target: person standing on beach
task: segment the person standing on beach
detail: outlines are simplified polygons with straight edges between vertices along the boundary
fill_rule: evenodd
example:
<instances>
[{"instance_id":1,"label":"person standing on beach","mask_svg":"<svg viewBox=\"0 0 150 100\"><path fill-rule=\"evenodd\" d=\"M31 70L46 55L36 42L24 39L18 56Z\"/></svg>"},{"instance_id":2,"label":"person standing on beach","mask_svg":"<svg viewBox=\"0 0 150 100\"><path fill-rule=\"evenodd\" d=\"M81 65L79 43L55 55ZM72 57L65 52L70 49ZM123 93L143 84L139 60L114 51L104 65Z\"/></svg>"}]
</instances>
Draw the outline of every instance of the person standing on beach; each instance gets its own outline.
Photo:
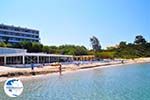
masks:
<instances>
[{"instance_id":1,"label":"person standing on beach","mask_svg":"<svg viewBox=\"0 0 150 100\"><path fill-rule=\"evenodd\" d=\"M32 62L31 66L31 70L34 70L34 64Z\"/></svg>"},{"instance_id":2,"label":"person standing on beach","mask_svg":"<svg viewBox=\"0 0 150 100\"><path fill-rule=\"evenodd\" d=\"M62 72L62 66L63 65L59 64L59 73L61 76Z\"/></svg>"},{"instance_id":3,"label":"person standing on beach","mask_svg":"<svg viewBox=\"0 0 150 100\"><path fill-rule=\"evenodd\" d=\"M124 60L121 60L121 63L124 64Z\"/></svg>"}]
</instances>

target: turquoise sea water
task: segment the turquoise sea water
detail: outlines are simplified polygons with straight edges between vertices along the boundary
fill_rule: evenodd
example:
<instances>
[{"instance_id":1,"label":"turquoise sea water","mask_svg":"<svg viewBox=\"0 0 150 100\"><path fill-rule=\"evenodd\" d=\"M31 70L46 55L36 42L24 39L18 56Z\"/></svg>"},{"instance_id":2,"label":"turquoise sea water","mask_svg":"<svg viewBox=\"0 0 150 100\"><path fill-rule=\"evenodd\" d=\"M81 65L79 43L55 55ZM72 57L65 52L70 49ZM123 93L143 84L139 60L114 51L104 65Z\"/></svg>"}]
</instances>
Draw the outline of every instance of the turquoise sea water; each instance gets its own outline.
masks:
<instances>
[{"instance_id":1,"label":"turquoise sea water","mask_svg":"<svg viewBox=\"0 0 150 100\"><path fill-rule=\"evenodd\" d=\"M11 98L6 95L3 90L3 84L5 83L0 83L0 100L150 100L150 64L135 64L131 65L126 65L115 67L99 69L97 69L86 71L65 74L59 77L58 75L54 76L48 75L48 76L35 79L24 80L23 82L24 86L24 90L21 96L15 98Z\"/></svg>"}]
</instances>

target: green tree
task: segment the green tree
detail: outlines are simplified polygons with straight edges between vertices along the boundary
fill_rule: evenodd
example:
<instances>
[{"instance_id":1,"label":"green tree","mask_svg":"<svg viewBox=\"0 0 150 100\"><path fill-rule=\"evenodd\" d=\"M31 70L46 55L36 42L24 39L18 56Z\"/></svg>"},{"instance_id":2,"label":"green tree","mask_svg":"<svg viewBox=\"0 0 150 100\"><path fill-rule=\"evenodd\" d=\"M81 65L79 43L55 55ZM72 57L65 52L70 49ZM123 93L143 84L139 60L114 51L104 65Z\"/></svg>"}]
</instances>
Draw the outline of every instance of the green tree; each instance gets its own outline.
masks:
<instances>
[{"instance_id":1,"label":"green tree","mask_svg":"<svg viewBox=\"0 0 150 100\"><path fill-rule=\"evenodd\" d=\"M115 55L115 52L114 51L110 51L104 50L100 52L96 52L95 55L97 59L109 59L107 58L111 59L114 59Z\"/></svg>"},{"instance_id":2,"label":"green tree","mask_svg":"<svg viewBox=\"0 0 150 100\"><path fill-rule=\"evenodd\" d=\"M48 46L43 46L42 51L45 53L50 53L50 47Z\"/></svg>"},{"instance_id":3,"label":"green tree","mask_svg":"<svg viewBox=\"0 0 150 100\"><path fill-rule=\"evenodd\" d=\"M97 37L93 36L94 37L90 38L90 40L92 47L94 51L100 51L101 50L101 46L99 41Z\"/></svg>"},{"instance_id":4,"label":"green tree","mask_svg":"<svg viewBox=\"0 0 150 100\"><path fill-rule=\"evenodd\" d=\"M63 45L59 46L60 53L62 54L75 55L86 55L88 51L84 46L80 46L70 45Z\"/></svg>"},{"instance_id":5,"label":"green tree","mask_svg":"<svg viewBox=\"0 0 150 100\"><path fill-rule=\"evenodd\" d=\"M4 42L0 42L0 47L7 47L7 44Z\"/></svg>"},{"instance_id":6,"label":"green tree","mask_svg":"<svg viewBox=\"0 0 150 100\"><path fill-rule=\"evenodd\" d=\"M2 38L6 41L4 41L7 45L9 43L9 39L11 38L8 37L4 37Z\"/></svg>"},{"instance_id":7,"label":"green tree","mask_svg":"<svg viewBox=\"0 0 150 100\"><path fill-rule=\"evenodd\" d=\"M43 45L39 43L33 42L32 45L31 51L34 52L42 52Z\"/></svg>"},{"instance_id":8,"label":"green tree","mask_svg":"<svg viewBox=\"0 0 150 100\"><path fill-rule=\"evenodd\" d=\"M13 44L14 49L15 48L27 49L28 52L32 52L32 43L27 41L23 41L15 44Z\"/></svg>"},{"instance_id":9,"label":"green tree","mask_svg":"<svg viewBox=\"0 0 150 100\"><path fill-rule=\"evenodd\" d=\"M119 48L125 48L127 45L125 41L121 41L119 45Z\"/></svg>"},{"instance_id":10,"label":"green tree","mask_svg":"<svg viewBox=\"0 0 150 100\"><path fill-rule=\"evenodd\" d=\"M59 54L60 52L57 46L49 46L49 53L54 54Z\"/></svg>"},{"instance_id":11,"label":"green tree","mask_svg":"<svg viewBox=\"0 0 150 100\"><path fill-rule=\"evenodd\" d=\"M145 44L147 42L143 36L141 35L137 35L135 38L135 39L134 43L137 44Z\"/></svg>"}]
</instances>

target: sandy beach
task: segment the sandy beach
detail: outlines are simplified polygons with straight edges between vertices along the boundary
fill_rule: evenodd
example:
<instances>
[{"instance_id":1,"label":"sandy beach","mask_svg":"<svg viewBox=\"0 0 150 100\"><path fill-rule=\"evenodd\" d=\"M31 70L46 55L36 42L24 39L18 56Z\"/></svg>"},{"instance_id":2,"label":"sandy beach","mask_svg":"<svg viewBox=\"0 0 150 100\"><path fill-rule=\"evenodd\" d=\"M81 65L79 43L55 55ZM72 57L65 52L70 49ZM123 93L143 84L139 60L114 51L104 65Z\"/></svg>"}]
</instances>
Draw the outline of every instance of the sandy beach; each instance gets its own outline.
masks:
<instances>
[{"instance_id":1,"label":"sandy beach","mask_svg":"<svg viewBox=\"0 0 150 100\"><path fill-rule=\"evenodd\" d=\"M15 68L3 66L0 66L1 67L0 72L0 82L7 80L8 78L15 77L22 79L34 78L41 77L48 75L59 75L59 73L58 66L46 66L38 68L36 67L34 70L34 74L36 75L33 75L33 70L32 72L31 68ZM90 63L77 65L73 64L68 64L62 65L62 74L65 74L79 71L83 71L97 69L101 68L114 67L116 66L128 64L144 63L148 63L150 62L150 58L137 58L139 59L129 60L124 60L124 63L122 64L122 62L120 61L101 62L92 62Z\"/></svg>"}]
</instances>

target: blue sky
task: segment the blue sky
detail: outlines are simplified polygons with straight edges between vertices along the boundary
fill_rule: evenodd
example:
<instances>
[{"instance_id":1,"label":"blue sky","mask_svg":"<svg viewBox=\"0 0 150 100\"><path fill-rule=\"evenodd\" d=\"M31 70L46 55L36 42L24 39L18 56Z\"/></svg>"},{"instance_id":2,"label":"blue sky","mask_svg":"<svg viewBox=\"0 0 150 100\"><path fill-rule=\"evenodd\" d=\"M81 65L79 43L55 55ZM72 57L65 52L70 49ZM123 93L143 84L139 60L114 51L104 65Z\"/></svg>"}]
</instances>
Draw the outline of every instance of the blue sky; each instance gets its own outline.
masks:
<instances>
[{"instance_id":1,"label":"blue sky","mask_svg":"<svg viewBox=\"0 0 150 100\"><path fill-rule=\"evenodd\" d=\"M0 0L0 23L4 23L4 24L20 26L24 27L33 28L40 30L41 43L48 45L56 45L69 44L84 45L88 48L90 48L89 38L93 36L93 35L99 38L100 41L103 48L119 43L120 41L124 41L133 42L136 35L140 34L144 36L150 42L150 1L148 0Z\"/></svg>"}]
</instances>

